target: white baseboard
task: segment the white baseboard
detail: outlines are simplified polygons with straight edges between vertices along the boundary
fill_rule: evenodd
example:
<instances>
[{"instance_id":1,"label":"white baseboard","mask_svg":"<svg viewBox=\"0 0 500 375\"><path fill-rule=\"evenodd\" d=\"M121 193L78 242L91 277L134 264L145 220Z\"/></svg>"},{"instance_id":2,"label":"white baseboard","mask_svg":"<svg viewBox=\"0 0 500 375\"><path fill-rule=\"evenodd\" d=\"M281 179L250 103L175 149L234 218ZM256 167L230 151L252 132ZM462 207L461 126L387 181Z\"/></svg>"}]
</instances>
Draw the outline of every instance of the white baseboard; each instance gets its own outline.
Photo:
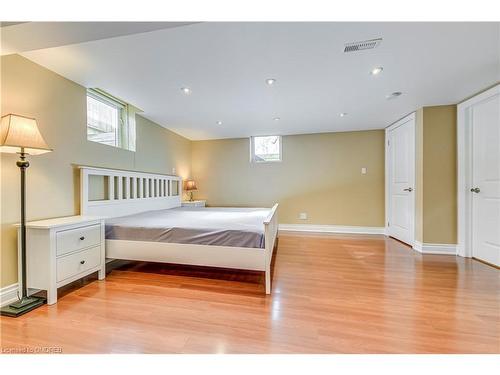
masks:
<instances>
[{"instance_id":1,"label":"white baseboard","mask_svg":"<svg viewBox=\"0 0 500 375\"><path fill-rule=\"evenodd\" d=\"M3 307L17 300L18 298L18 290L19 288L18 283L16 283L0 288L0 303L1 307Z\"/></svg>"},{"instance_id":2,"label":"white baseboard","mask_svg":"<svg viewBox=\"0 0 500 375\"><path fill-rule=\"evenodd\" d=\"M457 255L457 245L453 244L439 244L423 243L416 240L413 246L413 249L423 254L430 254L453 255Z\"/></svg>"},{"instance_id":3,"label":"white baseboard","mask_svg":"<svg viewBox=\"0 0 500 375\"><path fill-rule=\"evenodd\" d=\"M279 224L279 230L283 232L303 232L326 233L333 233L356 234L385 234L385 227L372 227L352 226L330 225L299 224Z\"/></svg>"}]
</instances>

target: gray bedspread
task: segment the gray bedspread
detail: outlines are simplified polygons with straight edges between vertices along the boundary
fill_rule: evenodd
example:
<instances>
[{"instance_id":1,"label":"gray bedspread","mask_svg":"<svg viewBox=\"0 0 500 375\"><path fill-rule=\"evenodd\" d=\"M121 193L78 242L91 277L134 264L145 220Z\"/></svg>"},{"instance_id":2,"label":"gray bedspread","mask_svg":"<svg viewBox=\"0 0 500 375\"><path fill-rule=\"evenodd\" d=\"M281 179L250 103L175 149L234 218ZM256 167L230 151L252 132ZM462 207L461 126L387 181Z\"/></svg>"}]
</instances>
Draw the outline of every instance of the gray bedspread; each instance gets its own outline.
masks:
<instances>
[{"instance_id":1,"label":"gray bedspread","mask_svg":"<svg viewBox=\"0 0 500 375\"><path fill-rule=\"evenodd\" d=\"M202 208L181 207L172 209L149 211L127 216L119 217L106 220L106 239L117 240L143 241L226 246L256 248L264 248L264 227L263 222L270 212L268 208L226 208L216 207Z\"/></svg>"}]
</instances>

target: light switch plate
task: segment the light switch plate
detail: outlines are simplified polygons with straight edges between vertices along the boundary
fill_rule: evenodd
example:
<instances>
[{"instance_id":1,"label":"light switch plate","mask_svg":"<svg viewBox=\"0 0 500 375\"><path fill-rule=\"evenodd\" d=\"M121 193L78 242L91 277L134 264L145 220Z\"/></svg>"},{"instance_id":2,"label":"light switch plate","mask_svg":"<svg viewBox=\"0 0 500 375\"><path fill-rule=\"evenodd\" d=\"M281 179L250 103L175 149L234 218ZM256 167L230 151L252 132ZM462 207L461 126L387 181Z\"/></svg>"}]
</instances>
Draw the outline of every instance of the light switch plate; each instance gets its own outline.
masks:
<instances>
[{"instance_id":1,"label":"light switch plate","mask_svg":"<svg viewBox=\"0 0 500 375\"><path fill-rule=\"evenodd\" d=\"M366 174L367 172L367 168L363 167L361 169L361 174Z\"/></svg>"},{"instance_id":2,"label":"light switch plate","mask_svg":"<svg viewBox=\"0 0 500 375\"><path fill-rule=\"evenodd\" d=\"M299 213L299 219L302 220L307 220L307 213L303 212L304 213Z\"/></svg>"}]
</instances>

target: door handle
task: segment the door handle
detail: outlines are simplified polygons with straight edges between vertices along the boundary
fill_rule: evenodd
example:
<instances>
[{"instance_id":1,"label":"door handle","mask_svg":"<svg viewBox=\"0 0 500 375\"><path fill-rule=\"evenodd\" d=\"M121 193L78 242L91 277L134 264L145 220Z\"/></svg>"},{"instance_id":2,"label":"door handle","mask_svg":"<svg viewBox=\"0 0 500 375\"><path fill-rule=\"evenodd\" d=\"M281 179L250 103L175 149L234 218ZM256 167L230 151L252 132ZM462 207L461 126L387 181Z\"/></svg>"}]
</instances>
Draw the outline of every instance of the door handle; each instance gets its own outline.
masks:
<instances>
[{"instance_id":1,"label":"door handle","mask_svg":"<svg viewBox=\"0 0 500 375\"><path fill-rule=\"evenodd\" d=\"M80 264L84 265L82 264L85 264L85 260L82 260L81 259Z\"/></svg>"},{"instance_id":2,"label":"door handle","mask_svg":"<svg viewBox=\"0 0 500 375\"><path fill-rule=\"evenodd\" d=\"M473 188L471 188L470 191L474 193L479 193L480 191L481 190L477 187Z\"/></svg>"},{"instance_id":3,"label":"door handle","mask_svg":"<svg viewBox=\"0 0 500 375\"><path fill-rule=\"evenodd\" d=\"M402 190L405 191L412 192L413 190L414 189L410 187Z\"/></svg>"}]
</instances>

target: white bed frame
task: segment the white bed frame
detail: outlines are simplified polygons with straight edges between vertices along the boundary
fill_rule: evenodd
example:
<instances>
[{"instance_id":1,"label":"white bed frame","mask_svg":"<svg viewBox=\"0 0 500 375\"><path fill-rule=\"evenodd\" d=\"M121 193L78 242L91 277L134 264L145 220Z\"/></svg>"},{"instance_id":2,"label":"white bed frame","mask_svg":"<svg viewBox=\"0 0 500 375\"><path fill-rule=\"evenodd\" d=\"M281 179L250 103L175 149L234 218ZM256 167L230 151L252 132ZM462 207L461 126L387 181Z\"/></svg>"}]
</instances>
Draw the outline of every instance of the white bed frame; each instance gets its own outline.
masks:
<instances>
[{"instance_id":1,"label":"white bed frame","mask_svg":"<svg viewBox=\"0 0 500 375\"><path fill-rule=\"evenodd\" d=\"M182 178L177 176L80 166L80 189L81 215L98 216L106 218L122 216L150 210L167 209L181 206L182 196ZM275 204L264 221L265 249L237 247L138 241L118 240L106 240L106 257L112 259L120 259L157 262L261 271L265 272L265 288L266 294L271 294L271 264L273 252L278 235L278 204ZM107 182L107 191L103 200L92 200L89 196L89 181L92 176L102 176Z\"/></svg>"}]
</instances>

